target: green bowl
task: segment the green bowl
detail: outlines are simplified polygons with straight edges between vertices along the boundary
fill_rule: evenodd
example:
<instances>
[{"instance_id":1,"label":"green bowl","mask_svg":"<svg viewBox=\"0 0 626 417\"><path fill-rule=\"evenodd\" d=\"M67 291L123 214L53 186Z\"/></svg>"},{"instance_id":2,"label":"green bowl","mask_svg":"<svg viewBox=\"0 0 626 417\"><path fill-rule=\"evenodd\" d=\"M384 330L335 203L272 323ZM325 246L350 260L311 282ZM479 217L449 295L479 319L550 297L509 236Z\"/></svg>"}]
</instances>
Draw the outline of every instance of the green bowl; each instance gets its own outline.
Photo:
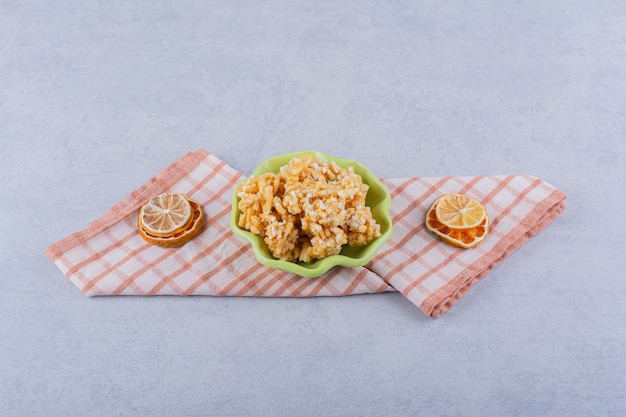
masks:
<instances>
[{"instance_id":1,"label":"green bowl","mask_svg":"<svg viewBox=\"0 0 626 417\"><path fill-rule=\"evenodd\" d=\"M240 213L238 206L237 185L233 191L231 217L231 229L237 235L251 243L255 256L261 264L280 270L311 278L318 277L336 266L354 267L363 266L368 263L391 236L392 232L392 222L389 210L391 199L389 192L379 179L367 168L363 165L351 160L333 157L319 151L302 151L269 158L258 166L252 175L258 176L268 172L276 173L293 158L311 154L317 159L336 162L341 168L353 167L355 172L361 176L363 181L369 188L366 198L366 204L370 209L374 218L381 228L381 236L363 246L351 247L345 244L340 254L331 256L308 263L283 261L274 259L262 238L238 226L238 220Z\"/></svg>"}]
</instances>

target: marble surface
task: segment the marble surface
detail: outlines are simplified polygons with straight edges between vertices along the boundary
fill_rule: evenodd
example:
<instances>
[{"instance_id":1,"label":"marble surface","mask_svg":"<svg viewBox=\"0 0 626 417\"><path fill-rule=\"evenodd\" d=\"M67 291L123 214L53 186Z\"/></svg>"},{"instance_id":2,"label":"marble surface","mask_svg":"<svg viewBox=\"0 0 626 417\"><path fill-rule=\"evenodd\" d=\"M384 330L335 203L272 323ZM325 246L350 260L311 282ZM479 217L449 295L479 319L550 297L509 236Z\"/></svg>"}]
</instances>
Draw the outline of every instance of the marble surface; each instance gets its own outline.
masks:
<instances>
[{"instance_id":1,"label":"marble surface","mask_svg":"<svg viewBox=\"0 0 626 417\"><path fill-rule=\"evenodd\" d=\"M624 193L626 186L626 4L622 1L427 2L423 1L252 2L190 1L171 2L66 0L53 2L0 0L0 266L0 416L626 416L626 309ZM443 317L431 319L397 293L306 299L135 297L85 298L43 254L50 244L84 227L183 153L204 147L243 173L250 173L260 160L279 153L312 149L361 161L382 177L499 174L531 174L542 178L568 194L568 208L553 224L498 266Z\"/></svg>"}]
</instances>

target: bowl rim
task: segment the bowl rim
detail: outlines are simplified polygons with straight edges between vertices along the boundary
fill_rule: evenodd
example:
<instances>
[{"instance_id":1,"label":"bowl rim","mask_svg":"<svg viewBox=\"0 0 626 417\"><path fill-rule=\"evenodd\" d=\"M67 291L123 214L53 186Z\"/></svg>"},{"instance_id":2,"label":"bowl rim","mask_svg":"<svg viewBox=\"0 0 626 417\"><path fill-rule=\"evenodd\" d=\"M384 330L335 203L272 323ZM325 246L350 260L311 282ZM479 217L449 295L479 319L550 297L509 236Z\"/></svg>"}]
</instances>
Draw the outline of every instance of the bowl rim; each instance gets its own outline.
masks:
<instances>
[{"instance_id":1,"label":"bowl rim","mask_svg":"<svg viewBox=\"0 0 626 417\"><path fill-rule=\"evenodd\" d=\"M312 278L319 277L336 266L351 267L357 267L366 265L390 238L393 231L393 224L389 208L391 204L391 196L388 189L372 171L360 162L349 159L335 157L320 151L310 150L305 150L271 156L260 163L251 175L237 182L232 193L230 225L234 234L246 240L251 245L256 258L263 265L279 270L292 273L303 277ZM260 245L264 243L261 237L238 226L238 219L240 212L237 206L239 199L237 192L239 185L254 176L258 176L268 172L277 172L276 168L271 170L272 161L287 159L285 164L291 159L304 156L312 153L315 158L321 158L327 161L334 161L343 168L353 166L356 170L367 173L367 179L360 174L363 179L371 188L373 184L384 192L384 197L376 205L387 228L379 237L367 244L368 248L366 255L356 258L341 254L334 255L309 263L281 261L263 253Z\"/></svg>"}]
</instances>

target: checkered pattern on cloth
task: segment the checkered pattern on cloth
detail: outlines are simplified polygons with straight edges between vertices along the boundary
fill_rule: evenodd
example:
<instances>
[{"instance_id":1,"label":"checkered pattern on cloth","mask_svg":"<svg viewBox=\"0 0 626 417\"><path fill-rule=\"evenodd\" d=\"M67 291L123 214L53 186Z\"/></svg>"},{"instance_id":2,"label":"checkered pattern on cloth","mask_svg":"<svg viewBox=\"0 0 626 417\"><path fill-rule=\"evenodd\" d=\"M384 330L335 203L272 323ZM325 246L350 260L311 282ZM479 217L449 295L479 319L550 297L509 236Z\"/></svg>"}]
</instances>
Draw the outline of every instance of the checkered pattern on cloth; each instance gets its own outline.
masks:
<instances>
[{"instance_id":1,"label":"checkered pattern on cloth","mask_svg":"<svg viewBox=\"0 0 626 417\"><path fill-rule=\"evenodd\" d=\"M392 194L391 212L394 224L393 236L369 264L359 268L336 267L317 279L305 278L266 267L258 263L248 242L235 236L230 229L230 211L233 188L246 177L206 150L199 150L183 156L132 193L87 227L51 245L45 253L85 295L190 295L292 297L331 296L399 291L428 315L435 316L443 314L477 281L509 254L550 223L564 208L564 194L540 179L527 176L496 176L382 179ZM180 248L165 249L147 244L137 233L138 208L151 197L168 191L185 193L203 206L207 220L202 233ZM468 250L454 248L440 241L424 229L424 214L436 197L447 192L460 192L474 196L484 203L492 219L492 232L478 247Z\"/></svg>"}]
</instances>

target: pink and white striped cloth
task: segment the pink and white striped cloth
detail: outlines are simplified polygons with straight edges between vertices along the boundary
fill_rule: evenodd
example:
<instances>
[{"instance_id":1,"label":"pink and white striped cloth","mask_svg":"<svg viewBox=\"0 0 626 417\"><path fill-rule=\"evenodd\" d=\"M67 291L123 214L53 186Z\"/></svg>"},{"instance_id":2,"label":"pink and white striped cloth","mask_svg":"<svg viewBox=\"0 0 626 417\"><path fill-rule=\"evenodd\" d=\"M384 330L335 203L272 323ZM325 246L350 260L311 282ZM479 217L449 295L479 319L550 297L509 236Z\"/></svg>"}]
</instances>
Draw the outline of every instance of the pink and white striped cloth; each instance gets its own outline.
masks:
<instances>
[{"instance_id":1,"label":"pink and white striped cloth","mask_svg":"<svg viewBox=\"0 0 626 417\"><path fill-rule=\"evenodd\" d=\"M538 178L518 175L492 176L382 179L392 195L391 212L394 224L393 236L367 266L356 268L337 267L318 278L304 278L269 268L258 263L248 243L233 234L230 229L230 213L233 188L246 177L204 149L184 155L132 193L87 227L51 245L45 254L86 296L125 295L181 295L292 297L331 296L398 291L429 316L441 316L479 280L511 253L554 220L564 209L565 194ZM207 219L204 230L195 238L180 248L165 249L147 244L136 231L138 208L151 197L168 191L184 193L203 205ZM454 248L442 242L426 231L423 224L426 211L434 199L444 193L463 193L473 196L484 203L492 220L491 232L479 246L468 250Z\"/></svg>"}]
</instances>

